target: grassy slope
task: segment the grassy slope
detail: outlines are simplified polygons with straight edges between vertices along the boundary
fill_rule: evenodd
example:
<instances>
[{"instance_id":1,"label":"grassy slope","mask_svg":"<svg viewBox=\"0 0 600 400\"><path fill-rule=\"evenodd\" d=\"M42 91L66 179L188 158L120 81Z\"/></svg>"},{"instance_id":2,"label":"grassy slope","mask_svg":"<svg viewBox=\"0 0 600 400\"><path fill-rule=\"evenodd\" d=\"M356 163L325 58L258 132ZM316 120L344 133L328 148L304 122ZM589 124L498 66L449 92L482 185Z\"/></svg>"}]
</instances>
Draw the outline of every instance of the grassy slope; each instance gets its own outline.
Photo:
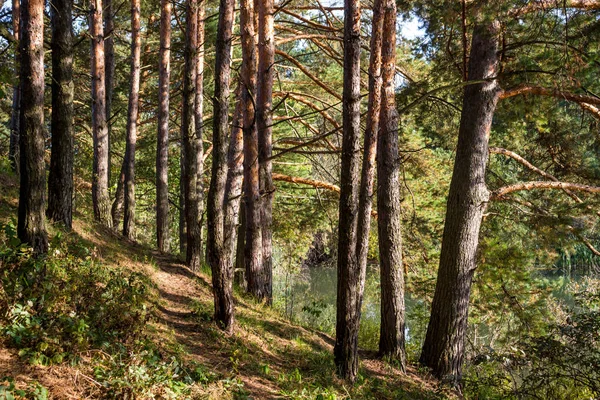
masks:
<instances>
[{"instance_id":1,"label":"grassy slope","mask_svg":"<svg viewBox=\"0 0 600 400\"><path fill-rule=\"evenodd\" d=\"M73 234L92 248L94 257L113 268L121 268L144 273L153 284L152 294L148 300L153 316L146 329L148 335L161 349L165 356L171 354L202 366L208 377L201 383L193 384L190 396L194 398L304 398L308 399L323 398L424 399L445 398L450 395L440 391L435 381L420 374L412 366L405 375L367 352L362 354L361 375L358 383L351 388L335 377L332 352L333 337L292 324L273 311L238 293L236 307L237 326L234 335L226 336L211 322L212 302L209 274L205 270L195 275L174 257L159 255L148 247L128 242L112 232L97 226L82 215L76 214ZM0 344L0 377L12 376L20 388L37 381L48 389L52 398L98 398L104 391L93 377L93 368L97 355L92 351L83 355L83 362L76 366L62 365L46 367L28 365L16 355L16 351ZM0 173L0 224L16 215L18 186L15 177ZM159 389L154 394L161 398Z\"/></svg>"}]
</instances>

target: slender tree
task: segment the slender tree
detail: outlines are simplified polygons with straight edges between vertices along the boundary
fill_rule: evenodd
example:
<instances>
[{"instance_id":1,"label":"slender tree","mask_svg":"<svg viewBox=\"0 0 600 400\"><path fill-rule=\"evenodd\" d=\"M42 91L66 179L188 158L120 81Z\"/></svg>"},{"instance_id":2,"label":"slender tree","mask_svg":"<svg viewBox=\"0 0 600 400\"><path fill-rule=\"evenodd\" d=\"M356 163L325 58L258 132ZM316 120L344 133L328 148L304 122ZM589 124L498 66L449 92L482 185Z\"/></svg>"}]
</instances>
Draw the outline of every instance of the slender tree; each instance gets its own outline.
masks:
<instances>
[{"instance_id":1,"label":"slender tree","mask_svg":"<svg viewBox=\"0 0 600 400\"><path fill-rule=\"evenodd\" d=\"M256 123L258 131L258 153L260 181L261 207L261 221L263 286L268 305L272 303L272 270L273 266L272 255L272 214L274 195L274 188L272 176L272 164L271 160L272 152L272 107L273 85L275 44L274 35L274 9L273 0L258 1L258 54L259 58L258 67L257 97L256 106Z\"/></svg>"},{"instance_id":2,"label":"slender tree","mask_svg":"<svg viewBox=\"0 0 600 400\"><path fill-rule=\"evenodd\" d=\"M378 233L380 260L381 304L381 318L379 348L380 354L398 360L402 369L406 367L405 340L405 332L404 276L402 258L400 182L399 178L400 162L398 150L398 118L395 99L396 15L396 0L385 0L385 15L383 29L382 62L382 77L383 85L381 103L381 113L377 149L377 163L378 185L377 189Z\"/></svg>"},{"instance_id":3,"label":"slender tree","mask_svg":"<svg viewBox=\"0 0 600 400\"><path fill-rule=\"evenodd\" d=\"M22 0L21 11L22 36L20 44L22 89L19 139L20 145L20 185L17 234L20 240L32 246L35 254L42 254L48 251L48 240L45 221L46 183L44 151L44 62L43 34L44 0Z\"/></svg>"},{"instance_id":4,"label":"slender tree","mask_svg":"<svg viewBox=\"0 0 600 400\"><path fill-rule=\"evenodd\" d=\"M201 262L201 255L200 220L198 212L197 169L197 146L195 118L195 99L197 70L196 66L197 60L196 53L198 49L197 41L198 37L198 0L188 0L186 8L186 31L184 55L184 71L182 105L182 119L181 132L185 163L184 174L184 190L186 233L186 260L189 267L193 270L199 270Z\"/></svg>"},{"instance_id":5,"label":"slender tree","mask_svg":"<svg viewBox=\"0 0 600 400\"><path fill-rule=\"evenodd\" d=\"M264 275L262 260L262 248L260 195L259 178L258 135L255 112L257 80L257 43L254 22L255 18L253 0L241 0L240 7L240 27L242 38L242 68L240 77L242 84L241 100L243 104L244 179L244 195L246 219L245 246L244 258L248 283L247 291L259 299L265 298Z\"/></svg>"},{"instance_id":6,"label":"slender tree","mask_svg":"<svg viewBox=\"0 0 600 400\"><path fill-rule=\"evenodd\" d=\"M106 113L104 42L104 35L102 23L102 0L91 0L90 5L91 62L92 88L92 125L94 154L92 184L92 196L95 219L99 221L106 226L112 227L112 221L108 189L109 159L109 143Z\"/></svg>"},{"instance_id":7,"label":"slender tree","mask_svg":"<svg viewBox=\"0 0 600 400\"><path fill-rule=\"evenodd\" d=\"M199 239L200 245L199 254L202 255L202 232L204 208L204 183L203 179L204 173L204 158L203 135L203 106L204 88L203 84L204 72L205 46L205 23L204 25L206 0L198 0L198 9L197 16L198 20L196 62L195 102L194 109L196 148L196 153L197 177L196 181L197 189L197 202L199 221Z\"/></svg>"},{"instance_id":8,"label":"slender tree","mask_svg":"<svg viewBox=\"0 0 600 400\"><path fill-rule=\"evenodd\" d=\"M18 49L15 52L15 58L14 62L16 79L13 88L13 97L11 118L10 125L9 154L9 159L11 163L11 167L15 173L19 174L19 132L20 112L21 82L18 78L20 66L20 47L19 43L20 39L20 0L12 0L12 14L13 36Z\"/></svg>"},{"instance_id":9,"label":"slender tree","mask_svg":"<svg viewBox=\"0 0 600 400\"><path fill-rule=\"evenodd\" d=\"M360 271L357 258L358 184L360 161L360 44L360 2L356 0L345 0L344 7L344 73L343 96L343 130L339 214L338 251L337 269L338 273L337 292L336 339L334 350L335 362L339 376L350 381L355 381L358 371L358 351L357 343L360 313L357 309Z\"/></svg>"},{"instance_id":10,"label":"slender tree","mask_svg":"<svg viewBox=\"0 0 600 400\"><path fill-rule=\"evenodd\" d=\"M227 149L226 142L228 123L228 106L230 91L231 47L234 16L234 0L220 0L218 24L215 51L215 86L213 100L213 157L211 171L211 178L207 202L207 262L211 266L215 311L215 320L225 331L232 331L234 322L234 309L232 290L232 267L227 258L229 252L225 245L225 231L224 216L225 192L227 177Z\"/></svg>"},{"instance_id":11,"label":"slender tree","mask_svg":"<svg viewBox=\"0 0 600 400\"><path fill-rule=\"evenodd\" d=\"M140 19L141 9L140 0L131 0L131 23L132 31L131 54L131 77L128 110L127 133L126 148L124 161L125 167L125 195L124 210L123 235L128 238L133 240L135 237L135 154L137 135L137 126L139 102L140 78L141 39L140 32Z\"/></svg>"},{"instance_id":12,"label":"slender tree","mask_svg":"<svg viewBox=\"0 0 600 400\"><path fill-rule=\"evenodd\" d=\"M465 86L460 127L453 173L449 192L438 274L431 314L420 362L431 368L436 376L455 382L459 381L461 377L471 284L476 264L479 232L483 215L490 195L485 182L485 173L488 156L488 143L492 120L500 92L496 77L498 71L497 36L500 28L497 22L479 23L474 27L468 69L468 80L481 82Z\"/></svg>"},{"instance_id":13,"label":"slender tree","mask_svg":"<svg viewBox=\"0 0 600 400\"><path fill-rule=\"evenodd\" d=\"M108 134L108 145L109 185L110 187L111 173L110 165L112 165L111 161L112 127L112 103L114 90L116 65L115 60L115 49L114 45L115 27L115 11L113 5L113 0L104 0L104 10L105 62L105 86L106 100L105 102ZM118 223L113 224L118 228L120 221L120 214ZM123 187L121 184L121 197L123 197ZM122 176L124 181L124 170ZM115 218L113 216L113 222Z\"/></svg>"},{"instance_id":14,"label":"slender tree","mask_svg":"<svg viewBox=\"0 0 600 400\"><path fill-rule=\"evenodd\" d=\"M51 220L62 223L69 229L72 225L73 169L73 100L74 96L73 69L72 0L55 0L50 8L52 35L51 41L52 55L52 105L51 128L52 140L50 170L48 181L48 202L47 217Z\"/></svg>"},{"instance_id":15,"label":"slender tree","mask_svg":"<svg viewBox=\"0 0 600 400\"><path fill-rule=\"evenodd\" d=\"M357 304L355 305L357 314L361 312L365 281L370 232L374 182L376 164L377 140L381 102L381 89L382 85L381 66L381 54L384 11L384 0L375 0L373 4L373 12L370 47L368 105L363 150L363 158L359 194L357 246L357 257L359 266ZM353 334L358 334L358 330L354 330Z\"/></svg>"},{"instance_id":16,"label":"slender tree","mask_svg":"<svg viewBox=\"0 0 600 400\"><path fill-rule=\"evenodd\" d=\"M157 245L159 250L163 252L168 252L170 248L169 221L168 180L168 159L169 137L169 101L170 67L171 23L171 14L172 6L170 0L161 0L160 42L159 61L159 90L158 97L159 101L158 116L158 130L156 164L156 185L157 189L156 193L157 239Z\"/></svg>"}]
</instances>

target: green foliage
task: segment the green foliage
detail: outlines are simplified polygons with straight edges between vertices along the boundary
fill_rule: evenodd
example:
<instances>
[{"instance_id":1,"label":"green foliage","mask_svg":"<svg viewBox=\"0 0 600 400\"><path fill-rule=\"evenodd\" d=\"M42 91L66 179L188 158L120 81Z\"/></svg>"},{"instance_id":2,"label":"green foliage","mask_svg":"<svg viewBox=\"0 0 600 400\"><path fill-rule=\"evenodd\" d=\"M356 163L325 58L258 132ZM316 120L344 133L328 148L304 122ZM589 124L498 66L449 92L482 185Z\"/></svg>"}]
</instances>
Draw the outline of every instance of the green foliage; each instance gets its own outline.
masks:
<instances>
[{"instance_id":1,"label":"green foliage","mask_svg":"<svg viewBox=\"0 0 600 400\"><path fill-rule=\"evenodd\" d=\"M6 377L0 378L0 399L5 400L19 400L23 399L34 400L49 400L49 393L46 388L37 382L28 383L24 389L17 388L13 377L8 376Z\"/></svg>"}]
</instances>

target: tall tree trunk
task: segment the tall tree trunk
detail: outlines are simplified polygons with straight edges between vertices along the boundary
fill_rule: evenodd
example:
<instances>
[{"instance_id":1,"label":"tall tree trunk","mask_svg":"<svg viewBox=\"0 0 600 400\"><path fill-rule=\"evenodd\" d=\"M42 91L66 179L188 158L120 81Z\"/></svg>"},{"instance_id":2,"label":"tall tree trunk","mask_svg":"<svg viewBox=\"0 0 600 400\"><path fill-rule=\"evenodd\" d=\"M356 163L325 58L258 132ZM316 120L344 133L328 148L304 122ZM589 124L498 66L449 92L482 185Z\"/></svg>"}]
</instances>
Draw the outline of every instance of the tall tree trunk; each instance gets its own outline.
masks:
<instances>
[{"instance_id":1,"label":"tall tree trunk","mask_svg":"<svg viewBox=\"0 0 600 400\"><path fill-rule=\"evenodd\" d=\"M109 143L106 113L104 42L104 35L102 23L102 0L92 0L90 4L90 33L92 37L91 44L92 104L92 125L94 148L92 187L92 196L95 219L108 227L112 227L112 221L108 189L109 159Z\"/></svg>"},{"instance_id":2,"label":"tall tree trunk","mask_svg":"<svg viewBox=\"0 0 600 400\"><path fill-rule=\"evenodd\" d=\"M357 257L359 265L358 288L356 311L360 315L362 307L370 235L375 171L376 165L377 141L381 103L382 78L381 73L381 54L384 11L384 0L375 0L373 4L373 14L370 46L368 108L367 113L366 128L364 136L363 157L359 196L357 247ZM353 333L358 334L358 329Z\"/></svg>"},{"instance_id":3,"label":"tall tree trunk","mask_svg":"<svg viewBox=\"0 0 600 400\"><path fill-rule=\"evenodd\" d=\"M242 84L243 122L244 163L244 195L246 218L245 247L245 257L246 275L248 282L247 291L259 299L264 299L267 293L265 293L262 258L261 212L260 203L259 169L258 150L258 133L256 124L255 107L256 101L254 97L256 93L257 83L257 44L254 26L254 11L253 0L241 0L240 7L240 27L242 38L242 67L241 76Z\"/></svg>"},{"instance_id":4,"label":"tall tree trunk","mask_svg":"<svg viewBox=\"0 0 600 400\"><path fill-rule=\"evenodd\" d=\"M168 180L169 121L169 101L170 67L171 23L171 16L172 6L170 0L161 0L160 44L159 61L159 90L158 97L159 101L158 118L158 131L156 165L156 183L157 191L156 195L157 213L157 243L158 249L162 252L169 252L170 248L169 221Z\"/></svg>"},{"instance_id":5,"label":"tall tree trunk","mask_svg":"<svg viewBox=\"0 0 600 400\"><path fill-rule=\"evenodd\" d=\"M459 134L454 167L447 204L447 208L438 275L429 324L420 360L422 364L430 367L436 376L456 382L460 381L464 352L464 344L467 328L468 308L472 279L475 268L481 221L489 196L485 181L485 173L488 156L488 142L492 121L500 91L495 78L498 71L497 36L499 29L497 22L476 25L474 29L469 60L468 79L472 81L488 80L482 83L465 86Z\"/></svg>"},{"instance_id":6,"label":"tall tree trunk","mask_svg":"<svg viewBox=\"0 0 600 400\"><path fill-rule=\"evenodd\" d=\"M345 0L344 13L344 75L343 98L343 131L340 190L338 255L337 266L338 277L337 290L336 337L334 352L338 375L351 382L355 380L358 372L358 362L357 343L360 315L357 309L360 271L357 256L358 184L360 161L359 153L360 149L360 20L360 0Z\"/></svg>"},{"instance_id":7,"label":"tall tree trunk","mask_svg":"<svg viewBox=\"0 0 600 400\"><path fill-rule=\"evenodd\" d=\"M21 14L22 34L20 45L21 53L21 66L22 90L20 124L20 185L18 219L18 235L21 241L27 243L33 247L34 253L38 255L46 253L48 249L48 240L45 221L46 181L44 155L44 64L43 32L44 0L22 0Z\"/></svg>"},{"instance_id":8,"label":"tall tree trunk","mask_svg":"<svg viewBox=\"0 0 600 400\"><path fill-rule=\"evenodd\" d=\"M381 317L379 350L381 355L387 356L399 361L401 368L405 369L406 364L405 341L405 323L404 280L402 256L400 186L399 176L400 162L398 150L398 119L395 98L396 18L396 0L386 0L383 33L382 58L382 78L383 84L381 102L381 112L377 151L378 155L377 164L378 182L377 197L381 294Z\"/></svg>"},{"instance_id":9,"label":"tall tree trunk","mask_svg":"<svg viewBox=\"0 0 600 400\"><path fill-rule=\"evenodd\" d=\"M204 93L203 88L205 49L204 43L205 41L205 23L204 25L206 0L199 0L197 17L198 21L196 62L195 103L194 111L195 119L196 156L197 174L196 187L198 200L197 200L199 223L199 253L202 258L202 234L204 207L204 183L203 179L204 173L204 158L203 135L203 97Z\"/></svg>"},{"instance_id":10,"label":"tall tree trunk","mask_svg":"<svg viewBox=\"0 0 600 400\"><path fill-rule=\"evenodd\" d=\"M226 142L228 123L228 104L230 92L231 48L235 0L220 0L218 25L215 50L215 86L213 100L213 156L211 172L211 179L207 202L207 262L211 266L215 312L214 319L225 331L232 331L234 322L234 309L232 290L232 268L227 261L227 250L224 245L225 237L224 211L225 189L227 178L227 151Z\"/></svg>"},{"instance_id":11,"label":"tall tree trunk","mask_svg":"<svg viewBox=\"0 0 600 400\"><path fill-rule=\"evenodd\" d=\"M111 150L112 122L111 118L113 93L114 92L115 62L114 37L114 23L115 11L113 5L113 0L104 0L104 9L105 61L105 83L106 103L105 101L107 123L108 139L108 163L109 167L108 174L109 187L111 179ZM121 197L123 197L123 188L121 185ZM118 223L114 225L118 228Z\"/></svg>"},{"instance_id":12,"label":"tall tree trunk","mask_svg":"<svg viewBox=\"0 0 600 400\"><path fill-rule=\"evenodd\" d=\"M123 231L123 235L131 240L135 240L135 153L137 137L137 126L139 102L140 78L141 41L140 32L140 0L131 0L131 7L132 40L131 47L131 75L129 101L128 108L127 139L124 163L125 167L125 191Z\"/></svg>"},{"instance_id":13,"label":"tall tree trunk","mask_svg":"<svg viewBox=\"0 0 600 400\"><path fill-rule=\"evenodd\" d=\"M73 73L72 10L73 0L55 0L50 8L52 33L51 43L52 53L52 105L51 128L52 140L50 170L48 181L48 202L47 217L51 220L62 223L70 229L72 225L73 169L73 102L74 94Z\"/></svg>"},{"instance_id":14,"label":"tall tree trunk","mask_svg":"<svg viewBox=\"0 0 600 400\"><path fill-rule=\"evenodd\" d=\"M17 45L17 48L15 52L14 68L15 74L15 83L13 86L13 94L12 111L10 125L9 158L12 168L15 173L19 174L19 133L21 90L21 81L18 77L20 68L20 11L20 0L12 0L12 14L13 36Z\"/></svg>"},{"instance_id":15,"label":"tall tree trunk","mask_svg":"<svg viewBox=\"0 0 600 400\"><path fill-rule=\"evenodd\" d=\"M186 263L194 271L199 270L202 257L201 253L200 220L198 213L197 170L197 146L195 116L195 100L197 71L196 66L197 60L196 53L198 49L197 43L198 35L198 0L188 0L186 12L186 33L184 55L184 69L183 92L182 119L181 132L185 163L184 188L186 231Z\"/></svg>"},{"instance_id":16,"label":"tall tree trunk","mask_svg":"<svg viewBox=\"0 0 600 400\"><path fill-rule=\"evenodd\" d=\"M263 0L258 2L258 51L259 55L257 93L256 118L258 133L258 156L260 172L261 218L263 286L267 303L272 305L272 214L274 195L274 188L272 176L272 163L270 159L272 154L272 100L275 44L274 37L274 9L273 0Z\"/></svg>"},{"instance_id":17,"label":"tall tree trunk","mask_svg":"<svg viewBox=\"0 0 600 400\"><path fill-rule=\"evenodd\" d=\"M184 185L185 175L185 154L184 150L182 146L180 146L180 164L179 187L179 194L178 198L179 206L179 246L180 254L185 254L187 245L186 226L185 203Z\"/></svg>"}]
</instances>

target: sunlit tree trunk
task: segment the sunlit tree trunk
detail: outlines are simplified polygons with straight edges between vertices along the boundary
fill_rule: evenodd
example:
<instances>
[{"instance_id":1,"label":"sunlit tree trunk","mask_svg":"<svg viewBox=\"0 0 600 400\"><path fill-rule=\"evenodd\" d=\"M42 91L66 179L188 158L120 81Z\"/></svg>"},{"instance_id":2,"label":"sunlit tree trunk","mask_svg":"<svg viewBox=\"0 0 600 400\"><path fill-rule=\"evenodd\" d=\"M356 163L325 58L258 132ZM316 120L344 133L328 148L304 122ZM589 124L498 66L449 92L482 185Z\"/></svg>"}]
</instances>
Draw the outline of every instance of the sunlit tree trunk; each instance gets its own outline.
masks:
<instances>
[{"instance_id":1,"label":"sunlit tree trunk","mask_svg":"<svg viewBox=\"0 0 600 400\"><path fill-rule=\"evenodd\" d=\"M374 181L376 165L377 139L380 113L382 80L381 73L381 56L383 21L384 17L383 0L375 0L373 4L373 14L370 47L368 105L363 150L363 160L359 193L358 225L357 242L357 257L359 265L358 289L356 309L359 314L361 310L364 290L371 223Z\"/></svg>"},{"instance_id":2,"label":"sunlit tree trunk","mask_svg":"<svg viewBox=\"0 0 600 400\"><path fill-rule=\"evenodd\" d=\"M259 57L258 68L256 118L258 133L258 151L260 174L261 216L262 258L263 283L265 295L268 304L272 304L272 214L274 195L274 188L272 176L272 163L270 159L272 152L272 101L275 45L274 32L273 0L263 0L258 2L258 53Z\"/></svg>"},{"instance_id":3,"label":"sunlit tree trunk","mask_svg":"<svg viewBox=\"0 0 600 400\"><path fill-rule=\"evenodd\" d=\"M13 97L11 118L10 125L9 158L13 172L19 173L19 133L20 111L20 104L21 82L18 78L19 74L20 66L20 0L12 0L12 14L13 36L17 45L17 48L15 52L14 68L15 74L15 83L13 86Z\"/></svg>"},{"instance_id":4,"label":"sunlit tree trunk","mask_svg":"<svg viewBox=\"0 0 600 400\"><path fill-rule=\"evenodd\" d=\"M168 182L169 130L169 102L170 68L171 24L171 14L172 6L170 0L161 0L160 44L159 59L159 88L158 97L159 101L158 116L158 130L156 164L156 184L157 190L156 194L157 237L157 247L162 252L168 252L170 248L169 219Z\"/></svg>"},{"instance_id":5,"label":"sunlit tree trunk","mask_svg":"<svg viewBox=\"0 0 600 400\"><path fill-rule=\"evenodd\" d=\"M125 177L124 190L125 194L124 209L123 235L131 240L135 239L135 153L137 137L137 126L139 102L140 78L141 39L140 34L140 0L131 0L131 22L132 32L131 55L131 77L128 110L127 133L126 148L124 161L125 169Z\"/></svg>"},{"instance_id":6,"label":"sunlit tree trunk","mask_svg":"<svg viewBox=\"0 0 600 400\"><path fill-rule=\"evenodd\" d=\"M49 219L63 224L70 229L72 225L73 169L73 104L74 90L73 77L72 8L73 0L55 0L50 8L52 36L51 40L52 56L52 103L51 130L52 140L50 170L48 181L48 208L46 214Z\"/></svg>"},{"instance_id":7,"label":"sunlit tree trunk","mask_svg":"<svg viewBox=\"0 0 600 400\"><path fill-rule=\"evenodd\" d=\"M401 200L399 175L400 161L398 150L398 118L395 99L396 19L396 0L385 0L385 14L383 30L382 61L382 78L383 84L381 102L381 112L377 152L377 170L378 176L377 199L381 294L381 318L379 348L380 354L398 361L403 370L406 365L405 342L405 332L404 278L402 256L401 221Z\"/></svg>"},{"instance_id":8,"label":"sunlit tree trunk","mask_svg":"<svg viewBox=\"0 0 600 400\"><path fill-rule=\"evenodd\" d=\"M46 183L44 152L44 66L43 30L44 0L22 0L21 14L22 34L20 45L22 89L19 139L20 145L20 185L18 219L18 236L20 240L32 246L35 254L42 254L48 251L48 240L45 221Z\"/></svg>"},{"instance_id":9,"label":"sunlit tree trunk","mask_svg":"<svg viewBox=\"0 0 600 400\"><path fill-rule=\"evenodd\" d=\"M109 143L107 121L106 115L104 41L104 35L102 23L102 0L92 0L90 4L90 30L92 47L91 52L92 96L92 127L94 147L92 186L92 196L95 219L108 227L112 227L112 221L108 189L109 159Z\"/></svg>"},{"instance_id":10,"label":"sunlit tree trunk","mask_svg":"<svg viewBox=\"0 0 600 400\"><path fill-rule=\"evenodd\" d=\"M197 146L195 116L196 79L197 71L196 67L197 59L196 53L198 49L197 43L198 35L198 0L188 0L186 10L186 30L184 56L184 68L181 133L185 165L184 172L184 189L186 232L186 263L193 270L199 270L201 262L200 219L198 213L197 170Z\"/></svg>"},{"instance_id":11,"label":"sunlit tree trunk","mask_svg":"<svg viewBox=\"0 0 600 400\"><path fill-rule=\"evenodd\" d=\"M255 114L257 79L257 43L254 24L254 11L253 0L241 0L240 7L240 27L242 38L242 69L240 78L242 91L241 100L243 104L244 179L244 195L246 219L245 248L245 257L246 275L248 282L247 291L259 299L263 299L266 295L265 291L262 258L261 218L259 176L258 143L258 135Z\"/></svg>"},{"instance_id":12,"label":"sunlit tree trunk","mask_svg":"<svg viewBox=\"0 0 600 400\"><path fill-rule=\"evenodd\" d=\"M488 144L492 121L500 91L495 78L498 72L497 37L499 30L497 22L476 25L474 29L469 60L468 77L470 81L487 81L466 86L464 92L461 120L453 173L448 198L439 269L431 314L420 362L429 367L436 376L455 382L460 380L463 361L471 284L475 268L481 220L490 196L485 181L485 173L488 156Z\"/></svg>"},{"instance_id":13,"label":"sunlit tree trunk","mask_svg":"<svg viewBox=\"0 0 600 400\"><path fill-rule=\"evenodd\" d=\"M201 258L202 255L202 234L204 206L204 184L203 180L204 170L203 126L203 98L204 92L203 88L205 48L204 42L205 40L205 26L204 22L205 16L205 6L206 0L198 0L198 11L197 15L198 21L196 63L196 79L195 106L194 110L195 120L196 155L197 175L197 201L199 221L199 237L200 247L199 252Z\"/></svg>"},{"instance_id":14,"label":"sunlit tree trunk","mask_svg":"<svg viewBox=\"0 0 600 400\"><path fill-rule=\"evenodd\" d=\"M228 106L230 91L231 49L235 0L220 0L218 25L215 50L215 86L213 100L213 154L210 185L207 202L207 262L211 266L215 311L214 318L221 328L227 331L232 331L234 322L234 309L232 289L232 281L233 273L231 264L228 260L230 250L225 247L225 229L224 218L225 190L227 178L227 148L226 143L228 124Z\"/></svg>"},{"instance_id":15,"label":"sunlit tree trunk","mask_svg":"<svg viewBox=\"0 0 600 400\"><path fill-rule=\"evenodd\" d=\"M116 67L115 62L114 37L114 32L115 26L114 22L115 12L113 5L113 0L104 0L104 33L105 39L104 43L105 57L105 83L106 103L105 101L108 136L108 162L109 168L108 173L109 187L111 178L111 168L112 120L111 122L112 102L114 89L115 71ZM124 196L123 185L121 185L121 198ZM120 222L120 214L119 216L119 223L113 223L118 228ZM124 170L122 176L124 181ZM121 200L121 208L123 201Z\"/></svg>"},{"instance_id":16,"label":"sunlit tree trunk","mask_svg":"<svg viewBox=\"0 0 600 400\"><path fill-rule=\"evenodd\" d=\"M360 271L357 258L358 184L360 164L360 29L360 2L356 0L345 0L344 11L344 74L343 97L343 131L340 190L337 270L338 274L337 293L336 338L334 350L335 361L339 376L350 381L355 381L358 371L358 362L357 343L360 314L357 309Z\"/></svg>"}]
</instances>

